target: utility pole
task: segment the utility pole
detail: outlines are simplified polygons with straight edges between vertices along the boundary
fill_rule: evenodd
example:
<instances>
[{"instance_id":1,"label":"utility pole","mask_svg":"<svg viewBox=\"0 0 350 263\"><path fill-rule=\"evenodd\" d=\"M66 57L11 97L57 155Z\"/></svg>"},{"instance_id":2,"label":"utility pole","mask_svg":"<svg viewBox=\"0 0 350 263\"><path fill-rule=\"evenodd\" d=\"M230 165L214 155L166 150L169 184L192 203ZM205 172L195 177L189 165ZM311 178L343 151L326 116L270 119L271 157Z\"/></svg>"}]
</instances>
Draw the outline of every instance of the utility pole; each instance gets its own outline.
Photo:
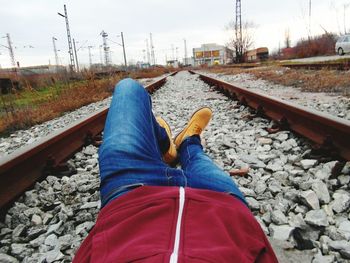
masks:
<instances>
[{"instance_id":1,"label":"utility pole","mask_svg":"<svg viewBox=\"0 0 350 263\"><path fill-rule=\"evenodd\" d=\"M6 36L8 44L8 48L11 61L11 63L13 67L14 68L16 69L17 68L17 64L16 63L14 54L12 44L10 37L10 34L8 33L7 32Z\"/></svg>"},{"instance_id":2,"label":"utility pole","mask_svg":"<svg viewBox=\"0 0 350 263\"><path fill-rule=\"evenodd\" d=\"M152 33L150 33L150 40L151 50L152 64L154 65L156 64L155 57L154 46L153 44Z\"/></svg>"},{"instance_id":3,"label":"utility pole","mask_svg":"<svg viewBox=\"0 0 350 263\"><path fill-rule=\"evenodd\" d=\"M172 54L172 60L175 61L175 51L173 43L171 46Z\"/></svg>"},{"instance_id":4,"label":"utility pole","mask_svg":"<svg viewBox=\"0 0 350 263\"><path fill-rule=\"evenodd\" d=\"M90 70L92 66L92 61L91 48L94 46L88 46L89 58L89 66Z\"/></svg>"},{"instance_id":5,"label":"utility pole","mask_svg":"<svg viewBox=\"0 0 350 263\"><path fill-rule=\"evenodd\" d=\"M77 72L79 72L79 65L78 60L76 47L75 43L75 39L73 37L73 41L74 51L76 64Z\"/></svg>"},{"instance_id":6,"label":"utility pole","mask_svg":"<svg viewBox=\"0 0 350 263\"><path fill-rule=\"evenodd\" d=\"M108 66L110 63L109 57L109 53L110 49L107 43L107 39L108 35L106 32L103 31L99 34L102 36L103 40L103 47L104 51L105 61L106 66Z\"/></svg>"},{"instance_id":7,"label":"utility pole","mask_svg":"<svg viewBox=\"0 0 350 263\"><path fill-rule=\"evenodd\" d=\"M146 43L147 55L147 60L149 65L151 65L150 55L149 46L148 39L146 39Z\"/></svg>"},{"instance_id":8,"label":"utility pole","mask_svg":"<svg viewBox=\"0 0 350 263\"><path fill-rule=\"evenodd\" d=\"M187 42L185 38L184 40L184 50L185 58L184 63L185 61L185 67L188 63L187 62Z\"/></svg>"},{"instance_id":9,"label":"utility pole","mask_svg":"<svg viewBox=\"0 0 350 263\"><path fill-rule=\"evenodd\" d=\"M236 20L235 27L236 41L235 45L236 53L236 61L240 63L241 61L242 63L243 55L243 49L242 32L242 28L241 9L241 0L236 0Z\"/></svg>"},{"instance_id":10,"label":"utility pole","mask_svg":"<svg viewBox=\"0 0 350 263\"><path fill-rule=\"evenodd\" d=\"M59 60L56 46L56 42L54 42L58 39L54 37L52 37L54 51L55 57L56 69L56 73L58 70Z\"/></svg>"},{"instance_id":11,"label":"utility pole","mask_svg":"<svg viewBox=\"0 0 350 263\"><path fill-rule=\"evenodd\" d=\"M60 13L57 14L65 18L66 26L67 35L69 51L70 59L70 67L71 71L74 71L75 69L74 63L74 59L72 43L70 31L69 25L68 16L66 5L64 5L64 15Z\"/></svg>"},{"instance_id":12,"label":"utility pole","mask_svg":"<svg viewBox=\"0 0 350 263\"><path fill-rule=\"evenodd\" d=\"M100 58L100 62L102 66L103 64L103 60L102 49L102 45L100 45L99 48Z\"/></svg>"},{"instance_id":13,"label":"utility pole","mask_svg":"<svg viewBox=\"0 0 350 263\"><path fill-rule=\"evenodd\" d=\"M346 11L350 4L348 3L349 4L344 4L343 14L344 26L344 34L347 34L346 19Z\"/></svg>"},{"instance_id":14,"label":"utility pole","mask_svg":"<svg viewBox=\"0 0 350 263\"><path fill-rule=\"evenodd\" d=\"M311 30L312 32L311 27L311 22L312 8L312 0L309 0L309 29L308 36L310 41L311 37L311 32L312 34Z\"/></svg>"},{"instance_id":15,"label":"utility pole","mask_svg":"<svg viewBox=\"0 0 350 263\"><path fill-rule=\"evenodd\" d=\"M124 60L125 68L127 68L127 64L126 55L125 46L123 32L121 32L122 45L123 49Z\"/></svg>"}]
</instances>

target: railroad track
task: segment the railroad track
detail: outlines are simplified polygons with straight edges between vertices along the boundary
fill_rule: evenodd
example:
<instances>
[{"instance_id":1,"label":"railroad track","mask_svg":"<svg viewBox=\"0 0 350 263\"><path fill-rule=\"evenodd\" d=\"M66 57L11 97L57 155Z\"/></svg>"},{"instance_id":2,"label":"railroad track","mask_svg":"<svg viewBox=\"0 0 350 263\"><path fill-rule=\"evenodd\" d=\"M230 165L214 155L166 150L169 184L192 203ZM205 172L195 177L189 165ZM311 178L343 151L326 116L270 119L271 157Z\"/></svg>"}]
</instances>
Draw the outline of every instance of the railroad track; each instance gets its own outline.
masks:
<instances>
[{"instance_id":1,"label":"railroad track","mask_svg":"<svg viewBox=\"0 0 350 263\"><path fill-rule=\"evenodd\" d=\"M174 130L174 134L182 128L185 122L195 108L206 105L214 109L214 118L207 130L208 135L204 134L207 152L228 172L236 166L245 166L239 159L250 165L252 169L246 177L235 177L253 212L260 216L270 212L266 207L270 206L285 213L296 204L281 206L279 205L287 200L285 196L295 195L295 187L304 193L311 185L308 169L316 166L307 162L302 164L304 170L290 167L295 162L308 151L308 141L298 137L291 130L308 138L320 147L324 154L331 158L325 164L319 163L320 172L331 166L335 167L330 160L350 160L349 155L350 122L317 112L235 86L228 83L210 78L204 75L191 72L193 75L181 72L179 77L166 77L145 87L151 93L165 84L164 89L160 89L152 95L154 111L166 118ZM97 145L101 142L100 134L103 128L108 108L106 108L28 147L12 153L0 161L0 198L3 215L11 203L27 189L47 175L60 174L66 169L65 162L74 155L76 165L89 161L76 155L82 155L79 150L89 144ZM93 224L91 214L96 215L98 211L95 200L98 200L98 179L93 179L91 189L85 186L74 186L76 178L83 177L86 183L92 178L85 178L87 174L95 174L98 178L98 168L73 175L74 179L62 178L62 182L56 185L58 180L51 177L39 184L35 184L35 192L44 191L46 198L50 199L50 206L40 207L46 214L48 210L54 217L51 227L63 228L66 223L68 229L72 228L71 223L64 221L66 217L78 217L79 230L73 228L73 232L86 233ZM15 215L21 213L24 205L14 205L11 209L9 217L15 222L24 220L21 216ZM30 194L26 194L21 200L30 207L29 211L35 209L36 200L32 197L27 200ZM290 173L288 184L282 185L286 177L281 165L289 166ZM60 204L49 198L54 195L68 202ZM210 91L216 89L227 96L234 98L239 102L234 102L220 94ZM286 156L281 158L275 147L287 147L282 151ZM285 164L271 163L274 159L282 160ZM81 218L88 218L90 222L81 224ZM96 158L96 152L92 151L89 158ZM269 226L269 230L276 228L274 221ZM68 192L69 198L62 196L61 192ZM270 119L274 120L276 125L272 128ZM260 148L254 153L250 152L252 148ZM347 180L343 178L343 189ZM80 200L81 205L74 204ZM306 208L295 206L300 210ZM32 213L24 210L24 214ZM74 213L68 210L74 208ZM263 174L264 168L268 173ZM205 81L209 86L199 80Z\"/></svg>"},{"instance_id":2,"label":"railroad track","mask_svg":"<svg viewBox=\"0 0 350 263\"><path fill-rule=\"evenodd\" d=\"M47 175L67 169L63 163L72 156L84 146L90 144L98 144L108 110L107 107L59 131L54 133L28 147L24 147L0 160L0 205L2 214L6 211L7 205L37 181ZM290 129L314 142L324 153L332 155L337 154L345 160L350 160L350 122L346 120L325 114L275 98L270 97L257 92L253 92L241 87L235 86L229 83L212 78L202 74L198 74L203 81L222 92L226 95L253 109L256 115L274 120L276 124L269 132L275 132L285 129ZM151 93L160 88L166 82L167 76L145 87ZM176 72L169 75L175 76ZM193 70L190 74L196 74Z\"/></svg>"},{"instance_id":3,"label":"railroad track","mask_svg":"<svg viewBox=\"0 0 350 263\"><path fill-rule=\"evenodd\" d=\"M346 61L342 62L330 62L310 63L305 63L287 64L281 64L281 66L295 69L299 69L318 70L326 69L331 70L342 70L340 71L350 70L350 61Z\"/></svg>"}]
</instances>

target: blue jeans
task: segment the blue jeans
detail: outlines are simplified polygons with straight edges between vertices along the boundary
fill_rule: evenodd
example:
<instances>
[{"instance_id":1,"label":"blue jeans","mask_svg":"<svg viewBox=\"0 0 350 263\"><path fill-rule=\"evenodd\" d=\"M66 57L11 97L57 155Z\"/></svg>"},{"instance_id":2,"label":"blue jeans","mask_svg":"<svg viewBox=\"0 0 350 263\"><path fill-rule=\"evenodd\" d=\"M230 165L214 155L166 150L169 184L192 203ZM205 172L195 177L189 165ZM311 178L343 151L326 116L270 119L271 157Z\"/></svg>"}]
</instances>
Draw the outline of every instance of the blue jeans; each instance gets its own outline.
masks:
<instances>
[{"instance_id":1,"label":"blue jeans","mask_svg":"<svg viewBox=\"0 0 350 263\"><path fill-rule=\"evenodd\" d=\"M192 136L185 139L181 145L179 152L182 169L170 168L162 159L162 154L168 150L169 140L165 129L159 126L152 112L151 101L149 94L139 83L131 79L126 79L119 82L115 89L105 125L103 143L99 150L99 162L101 181L101 194L102 206L119 196L133 189L144 185L155 186L179 186L205 189L232 194L245 202L243 195L230 177L214 164L212 160L203 152L199 136Z\"/></svg>"}]
</instances>

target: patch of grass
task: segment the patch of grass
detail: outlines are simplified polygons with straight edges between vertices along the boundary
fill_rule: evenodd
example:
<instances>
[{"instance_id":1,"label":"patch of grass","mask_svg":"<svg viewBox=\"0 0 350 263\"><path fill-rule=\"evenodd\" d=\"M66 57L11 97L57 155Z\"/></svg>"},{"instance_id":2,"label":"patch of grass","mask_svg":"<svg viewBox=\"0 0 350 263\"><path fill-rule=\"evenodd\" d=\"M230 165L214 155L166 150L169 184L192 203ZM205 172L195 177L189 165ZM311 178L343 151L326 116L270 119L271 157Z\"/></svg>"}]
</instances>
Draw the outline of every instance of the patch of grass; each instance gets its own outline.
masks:
<instances>
[{"instance_id":1,"label":"patch of grass","mask_svg":"<svg viewBox=\"0 0 350 263\"><path fill-rule=\"evenodd\" d=\"M33 88L31 85L26 85L23 90L4 95L0 95L0 134L5 135L19 129L24 129L60 116L64 113L74 110L88 104L102 100L112 95L115 84L125 77L131 77L136 79L141 78L157 77L168 72L167 69L157 69L145 70L133 72L129 74L123 73L117 74L104 79L96 79L90 75L84 77L88 80L77 80L73 82L55 82L48 86L46 81L43 82L45 86ZM42 81L38 78L37 83Z\"/></svg>"}]
</instances>

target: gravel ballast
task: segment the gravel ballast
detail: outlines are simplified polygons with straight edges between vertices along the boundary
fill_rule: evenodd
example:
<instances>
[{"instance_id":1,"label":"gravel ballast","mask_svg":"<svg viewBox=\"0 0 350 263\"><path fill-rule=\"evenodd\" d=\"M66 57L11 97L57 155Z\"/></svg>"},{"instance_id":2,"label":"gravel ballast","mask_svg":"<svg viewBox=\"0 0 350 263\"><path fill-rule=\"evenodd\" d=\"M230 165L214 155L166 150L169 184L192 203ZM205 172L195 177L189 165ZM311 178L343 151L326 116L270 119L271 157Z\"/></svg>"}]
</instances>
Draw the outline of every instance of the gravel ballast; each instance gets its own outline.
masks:
<instances>
[{"instance_id":1,"label":"gravel ballast","mask_svg":"<svg viewBox=\"0 0 350 263\"><path fill-rule=\"evenodd\" d=\"M336 165L336 160L323 163L308 157L310 150L309 143L288 131L283 131L270 135L265 129L271 125L269 120L258 118L248 118L249 110L215 91L199 79L197 75L191 75L186 72L181 72L173 77L169 77L166 85L152 95L153 107L156 116L160 115L171 125L174 135L179 132L196 109L207 105L213 109L213 118L203 135L205 151L213 158L215 162L227 172L233 169L250 168L247 175L233 178L245 196L253 213L265 232L271 239L272 245L283 262L350 262L350 195L349 191L350 173L350 163L347 163L340 176L334 179L331 175L332 168ZM4 222L0 223L0 262L70 262L79 246L93 226L100 208L99 191L99 172L97 158L97 147L87 146L70 160L69 164L76 173L71 176L56 177L50 176L36 184L33 189L23 194L8 212Z\"/></svg>"},{"instance_id":2,"label":"gravel ballast","mask_svg":"<svg viewBox=\"0 0 350 263\"><path fill-rule=\"evenodd\" d=\"M334 93L312 92L304 92L299 88L292 87L275 84L262 79L258 79L251 74L243 73L234 75L216 74L203 71L202 73L211 77L219 79L239 86L271 96L307 107L308 108L323 112L331 115L350 120L350 98ZM283 74L283 70L289 70L287 69L282 69L278 74Z\"/></svg>"}]
</instances>

